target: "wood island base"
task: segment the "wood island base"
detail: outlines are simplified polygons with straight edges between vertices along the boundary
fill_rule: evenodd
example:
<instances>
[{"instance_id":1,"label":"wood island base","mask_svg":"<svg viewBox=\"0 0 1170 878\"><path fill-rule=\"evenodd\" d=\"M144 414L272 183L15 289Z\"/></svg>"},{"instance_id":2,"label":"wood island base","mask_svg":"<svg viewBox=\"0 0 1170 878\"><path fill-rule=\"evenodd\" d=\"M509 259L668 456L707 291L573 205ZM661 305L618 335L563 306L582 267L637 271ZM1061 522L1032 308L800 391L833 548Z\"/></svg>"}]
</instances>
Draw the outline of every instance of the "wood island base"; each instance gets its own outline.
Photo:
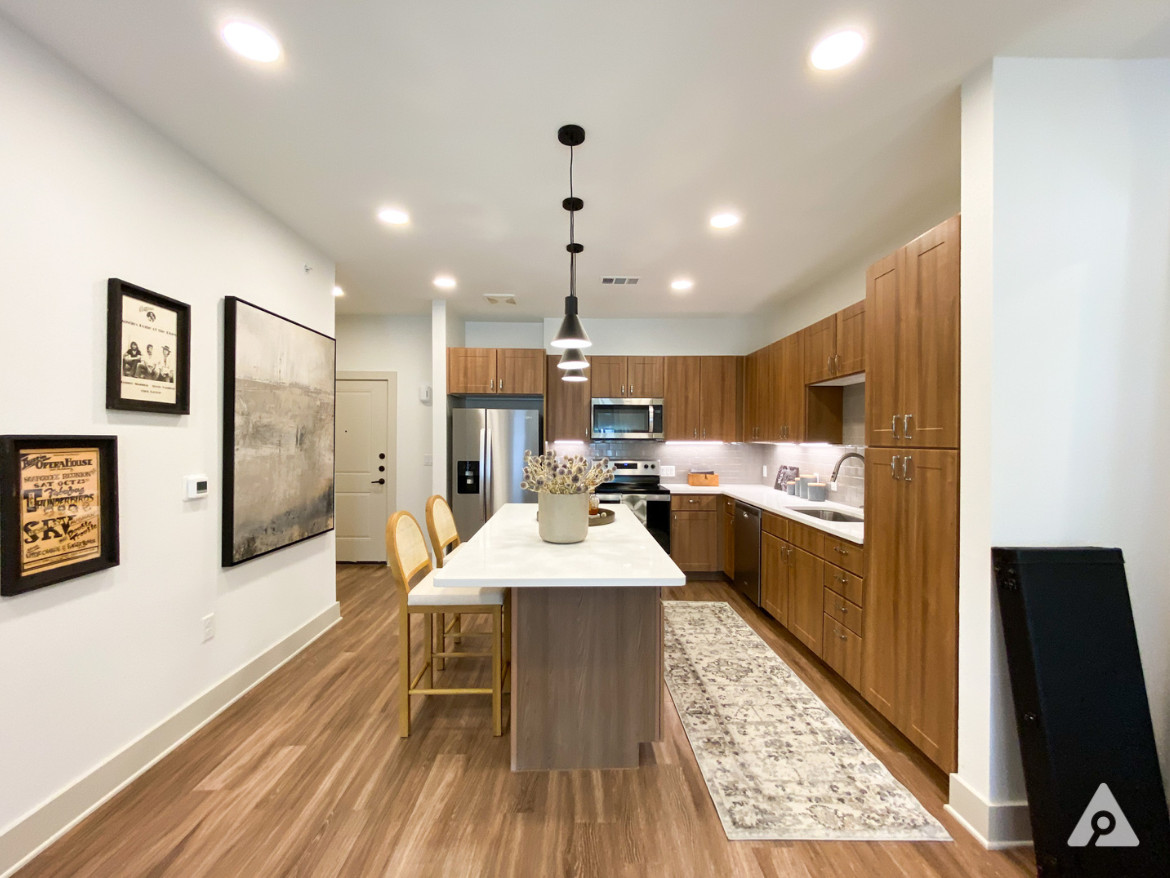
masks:
<instances>
[{"instance_id":1,"label":"wood island base","mask_svg":"<svg viewBox=\"0 0 1170 878\"><path fill-rule=\"evenodd\" d=\"M521 587L512 589L512 652L511 739L513 770L554 770L638 767L640 743L661 740L662 620L659 587Z\"/></svg>"}]
</instances>

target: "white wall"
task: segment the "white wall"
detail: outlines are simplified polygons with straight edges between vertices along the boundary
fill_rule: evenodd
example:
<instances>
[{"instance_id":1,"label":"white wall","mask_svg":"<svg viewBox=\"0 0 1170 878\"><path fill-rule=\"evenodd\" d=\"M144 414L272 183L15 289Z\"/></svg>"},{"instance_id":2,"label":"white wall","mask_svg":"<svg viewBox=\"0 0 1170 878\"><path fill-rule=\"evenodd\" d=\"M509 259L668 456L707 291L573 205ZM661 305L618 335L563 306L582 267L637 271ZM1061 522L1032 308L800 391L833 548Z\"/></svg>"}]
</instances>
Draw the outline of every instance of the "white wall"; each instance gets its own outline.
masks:
<instances>
[{"instance_id":1,"label":"white wall","mask_svg":"<svg viewBox=\"0 0 1170 878\"><path fill-rule=\"evenodd\" d=\"M422 403L419 394L420 386L431 385L431 321L430 317L365 315L359 316L340 315L336 318L337 350L337 367L339 371L390 371L398 374L396 508L409 510L421 522L425 522L425 501L431 494L431 467L424 465L424 456L432 453L432 404ZM444 388L432 387L432 398L441 408L444 398Z\"/></svg>"},{"instance_id":2,"label":"white wall","mask_svg":"<svg viewBox=\"0 0 1170 878\"><path fill-rule=\"evenodd\" d=\"M665 318L655 319L592 318L581 317L582 322L593 343L586 355L633 355L656 356L683 355L738 355L750 352L749 342L754 317ZM559 329L562 317L544 319L544 347L551 352L550 344Z\"/></svg>"},{"instance_id":3,"label":"white wall","mask_svg":"<svg viewBox=\"0 0 1170 878\"><path fill-rule=\"evenodd\" d=\"M1165 529L1170 463L1164 440L1170 429L1170 217L1170 61L995 59L990 84L972 80L964 97L965 124L964 199L963 449L961 611L960 774L968 786L996 801L1022 797L1015 738L988 568L990 546L1100 545L1122 547L1164 778L1170 781L1170 647L1165 636L1170 610L1165 570L1170 569L1170 546Z\"/></svg>"},{"instance_id":4,"label":"white wall","mask_svg":"<svg viewBox=\"0 0 1170 878\"><path fill-rule=\"evenodd\" d=\"M0 434L115 434L119 439L121 566L0 602L0 875L27 853L27 817L201 694L335 605L334 540L327 534L228 570L220 569L222 299L232 293L331 335L333 330L332 263L0 19L0 235L4 256L0 330ZM192 306L191 414L187 417L108 412L104 404L106 280L116 275ZM202 472L211 476L211 499L183 502L183 475ZM216 637L203 644L201 617L216 613Z\"/></svg>"},{"instance_id":5,"label":"white wall","mask_svg":"<svg viewBox=\"0 0 1170 878\"><path fill-rule=\"evenodd\" d=\"M539 321L531 322L469 322L464 325L464 338L462 346L471 347L522 348L538 348L544 345L543 323Z\"/></svg>"}]
</instances>

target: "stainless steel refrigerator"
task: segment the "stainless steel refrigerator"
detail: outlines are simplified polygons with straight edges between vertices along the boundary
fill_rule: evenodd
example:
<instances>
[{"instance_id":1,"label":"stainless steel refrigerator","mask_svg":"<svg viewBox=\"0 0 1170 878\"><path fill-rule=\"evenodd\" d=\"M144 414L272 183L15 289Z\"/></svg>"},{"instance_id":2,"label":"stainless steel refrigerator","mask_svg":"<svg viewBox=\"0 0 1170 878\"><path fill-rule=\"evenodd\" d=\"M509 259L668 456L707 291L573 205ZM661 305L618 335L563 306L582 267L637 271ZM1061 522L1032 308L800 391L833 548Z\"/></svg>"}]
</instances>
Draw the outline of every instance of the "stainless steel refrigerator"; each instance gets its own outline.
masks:
<instances>
[{"instance_id":1,"label":"stainless steel refrigerator","mask_svg":"<svg viewBox=\"0 0 1170 878\"><path fill-rule=\"evenodd\" d=\"M520 489L525 449L537 454L542 450L540 430L540 411L535 409L500 409L456 408L451 410L449 455L451 507L460 536L465 540L474 534L499 507L506 503L523 502L536 503L536 494Z\"/></svg>"}]
</instances>

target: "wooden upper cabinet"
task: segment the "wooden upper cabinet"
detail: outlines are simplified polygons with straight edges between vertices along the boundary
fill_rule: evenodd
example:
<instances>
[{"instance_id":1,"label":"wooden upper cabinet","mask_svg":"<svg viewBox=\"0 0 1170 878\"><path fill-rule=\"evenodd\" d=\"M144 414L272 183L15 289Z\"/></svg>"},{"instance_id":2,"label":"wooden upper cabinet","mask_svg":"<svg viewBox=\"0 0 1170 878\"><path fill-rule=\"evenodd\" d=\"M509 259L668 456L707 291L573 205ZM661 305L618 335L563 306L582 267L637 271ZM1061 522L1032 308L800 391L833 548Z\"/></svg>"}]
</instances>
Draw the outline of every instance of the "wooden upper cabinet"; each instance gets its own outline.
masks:
<instances>
[{"instance_id":1,"label":"wooden upper cabinet","mask_svg":"<svg viewBox=\"0 0 1170 878\"><path fill-rule=\"evenodd\" d=\"M501 394L522 395L538 395L544 392L545 365L546 355L543 349L498 349L496 353L496 370L497 374L496 391Z\"/></svg>"},{"instance_id":2,"label":"wooden upper cabinet","mask_svg":"<svg viewBox=\"0 0 1170 878\"><path fill-rule=\"evenodd\" d=\"M700 402L699 439L704 440L736 441L740 436L737 427L738 417L739 377L739 358L732 356L707 356L700 358Z\"/></svg>"},{"instance_id":3,"label":"wooden upper cabinet","mask_svg":"<svg viewBox=\"0 0 1170 878\"><path fill-rule=\"evenodd\" d=\"M906 448L957 448L959 443L959 371L960 219L956 215L870 267L867 273L865 340L867 445Z\"/></svg>"},{"instance_id":4,"label":"wooden upper cabinet","mask_svg":"<svg viewBox=\"0 0 1170 878\"><path fill-rule=\"evenodd\" d=\"M488 394L496 392L496 371L497 351L493 348L447 348L448 393L457 394Z\"/></svg>"},{"instance_id":5,"label":"wooden upper cabinet","mask_svg":"<svg viewBox=\"0 0 1170 878\"><path fill-rule=\"evenodd\" d=\"M626 382L627 396L638 398L663 398L665 394L665 357L639 357L631 356L626 358Z\"/></svg>"},{"instance_id":6,"label":"wooden upper cabinet","mask_svg":"<svg viewBox=\"0 0 1170 878\"><path fill-rule=\"evenodd\" d=\"M863 300L805 328L801 333L803 338L805 366L805 380L808 385L860 372L865 371L864 345L865 304Z\"/></svg>"},{"instance_id":7,"label":"wooden upper cabinet","mask_svg":"<svg viewBox=\"0 0 1170 878\"><path fill-rule=\"evenodd\" d=\"M619 356L595 356L589 359L590 367L588 371L592 388L591 395L598 398L620 398L626 396L627 370L627 358Z\"/></svg>"},{"instance_id":8,"label":"wooden upper cabinet","mask_svg":"<svg viewBox=\"0 0 1170 878\"><path fill-rule=\"evenodd\" d=\"M769 357L766 348L754 352L745 357L744 370L743 437L745 441L766 441L770 422L770 416L765 397Z\"/></svg>"},{"instance_id":9,"label":"wooden upper cabinet","mask_svg":"<svg viewBox=\"0 0 1170 878\"><path fill-rule=\"evenodd\" d=\"M654 357L597 356L590 358L592 390L593 397L604 398L663 398L665 381L665 357Z\"/></svg>"},{"instance_id":10,"label":"wooden upper cabinet","mask_svg":"<svg viewBox=\"0 0 1170 878\"><path fill-rule=\"evenodd\" d=\"M803 351L801 333L796 333L783 338L769 347L771 362L765 391L770 410L770 425L766 439L777 442L802 442L804 428L805 390Z\"/></svg>"},{"instance_id":11,"label":"wooden upper cabinet","mask_svg":"<svg viewBox=\"0 0 1170 878\"><path fill-rule=\"evenodd\" d=\"M546 441L567 440L589 440L591 431L590 418L591 385L589 380L582 382L566 382L561 379L561 370L557 366L559 355L547 355L546 360L545 428ZM591 370L586 370L587 377Z\"/></svg>"},{"instance_id":12,"label":"wooden upper cabinet","mask_svg":"<svg viewBox=\"0 0 1170 878\"><path fill-rule=\"evenodd\" d=\"M701 378L702 370L700 357L666 357L665 364L664 431L666 440L696 440L700 438L701 420Z\"/></svg>"},{"instance_id":13,"label":"wooden upper cabinet","mask_svg":"<svg viewBox=\"0 0 1170 878\"><path fill-rule=\"evenodd\" d=\"M448 394L482 394L539 395L544 392L545 352L540 349L452 348L447 348Z\"/></svg>"},{"instance_id":14,"label":"wooden upper cabinet","mask_svg":"<svg viewBox=\"0 0 1170 878\"><path fill-rule=\"evenodd\" d=\"M830 379L835 376L834 366L837 349L837 315L834 314L807 327L802 331L804 339L805 383L810 384Z\"/></svg>"},{"instance_id":15,"label":"wooden upper cabinet","mask_svg":"<svg viewBox=\"0 0 1170 878\"><path fill-rule=\"evenodd\" d=\"M864 299L838 312L836 316L836 348L835 375L842 376L858 373L866 370L865 353L865 324L866 304Z\"/></svg>"},{"instance_id":16,"label":"wooden upper cabinet","mask_svg":"<svg viewBox=\"0 0 1170 878\"><path fill-rule=\"evenodd\" d=\"M905 291L899 298L898 331L899 381L903 422L900 446L928 448L957 448L959 444L959 363L960 220L955 216L911 243L906 249Z\"/></svg>"}]
</instances>

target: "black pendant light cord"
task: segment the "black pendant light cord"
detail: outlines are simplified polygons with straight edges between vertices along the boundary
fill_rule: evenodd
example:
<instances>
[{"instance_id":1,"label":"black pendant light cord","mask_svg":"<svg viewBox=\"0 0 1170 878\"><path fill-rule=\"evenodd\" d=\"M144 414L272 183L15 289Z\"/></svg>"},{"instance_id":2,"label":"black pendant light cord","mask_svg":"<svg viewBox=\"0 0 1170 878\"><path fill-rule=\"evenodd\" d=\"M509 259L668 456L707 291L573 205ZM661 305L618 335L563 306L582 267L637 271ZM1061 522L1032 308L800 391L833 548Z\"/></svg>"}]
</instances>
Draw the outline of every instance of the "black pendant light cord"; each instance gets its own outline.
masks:
<instances>
[{"instance_id":1,"label":"black pendant light cord","mask_svg":"<svg viewBox=\"0 0 1170 878\"><path fill-rule=\"evenodd\" d=\"M575 298L575 264L576 254L574 246L575 242L575 216L576 210L569 210L570 222L570 296ZM574 146L570 145L570 171L569 175L570 189L570 202L572 203L574 197L573 180Z\"/></svg>"}]
</instances>

